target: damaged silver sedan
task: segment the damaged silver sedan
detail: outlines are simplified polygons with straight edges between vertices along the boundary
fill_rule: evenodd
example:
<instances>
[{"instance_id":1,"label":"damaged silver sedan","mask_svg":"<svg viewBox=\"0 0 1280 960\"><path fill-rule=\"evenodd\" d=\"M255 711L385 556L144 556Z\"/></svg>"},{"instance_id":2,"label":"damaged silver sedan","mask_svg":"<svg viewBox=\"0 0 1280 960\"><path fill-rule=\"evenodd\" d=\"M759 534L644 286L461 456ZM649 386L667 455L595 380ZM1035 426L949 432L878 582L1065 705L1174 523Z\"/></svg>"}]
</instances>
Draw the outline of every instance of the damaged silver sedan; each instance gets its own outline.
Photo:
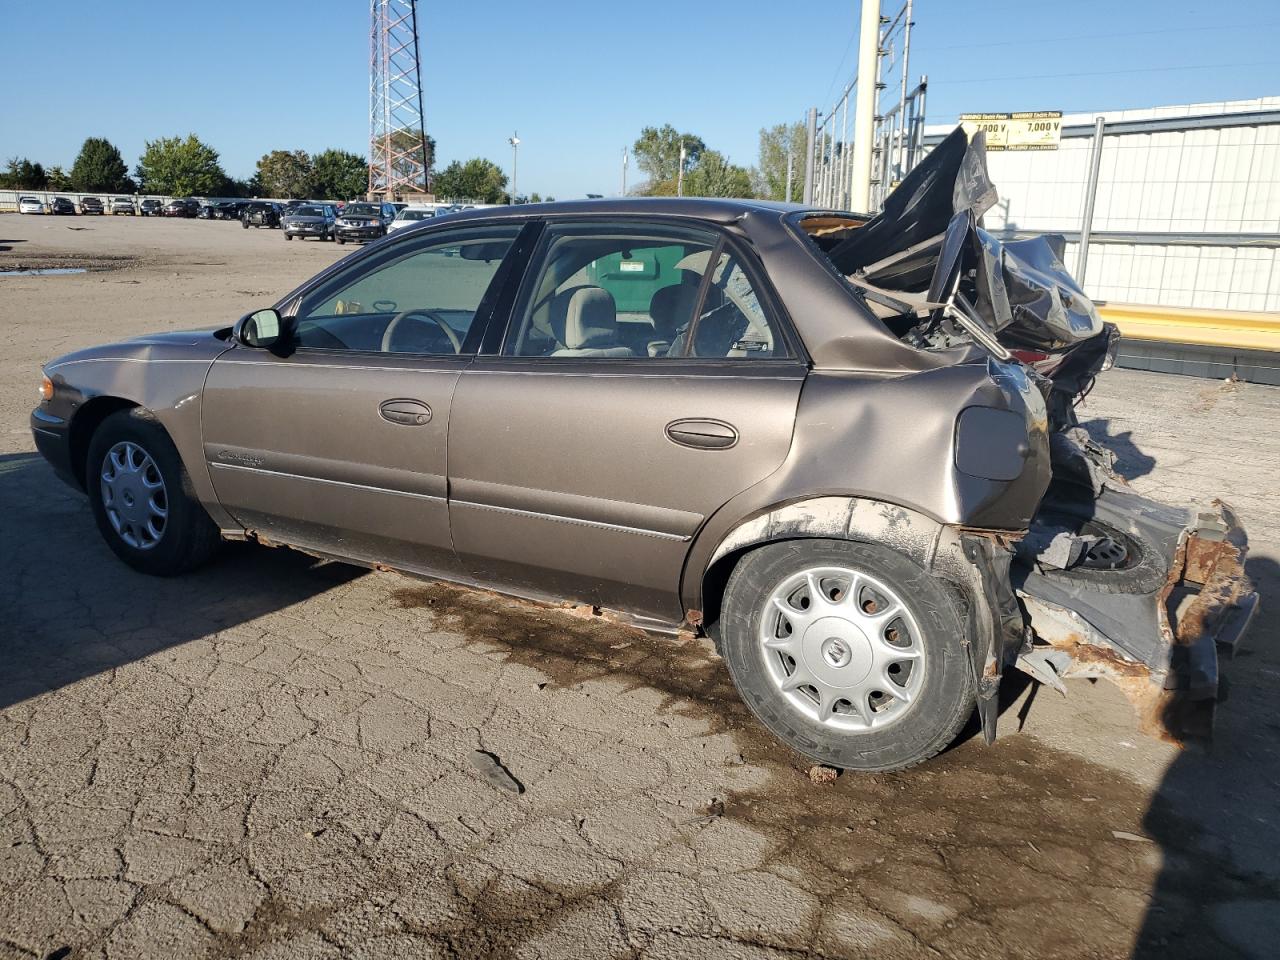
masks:
<instances>
[{"instance_id":1,"label":"damaged silver sedan","mask_svg":"<svg viewBox=\"0 0 1280 960\"><path fill-rule=\"evenodd\" d=\"M1244 574L1245 537L1230 510L1216 501L1192 512L1138 497L1112 472L1110 456L1080 428L1073 407L1113 357L1116 335L1062 266L1059 246L1047 238L1003 243L980 226L995 197L980 143L956 131L905 179L876 218L748 201L661 199L526 205L441 216L361 249L279 300L223 329L152 336L77 352L49 363L32 424L37 446L63 478L86 493L104 540L125 563L157 576L188 572L213 557L220 539L244 539L540 600L588 603L651 630L699 630L714 639L746 704L773 733L800 752L837 767L885 771L921 762L945 748L976 711L988 739L995 737L999 681L1012 668L1061 690L1067 677L1106 677L1119 683L1154 729L1179 735L1206 733L1219 692L1218 650L1236 645L1258 602Z\"/></svg>"}]
</instances>

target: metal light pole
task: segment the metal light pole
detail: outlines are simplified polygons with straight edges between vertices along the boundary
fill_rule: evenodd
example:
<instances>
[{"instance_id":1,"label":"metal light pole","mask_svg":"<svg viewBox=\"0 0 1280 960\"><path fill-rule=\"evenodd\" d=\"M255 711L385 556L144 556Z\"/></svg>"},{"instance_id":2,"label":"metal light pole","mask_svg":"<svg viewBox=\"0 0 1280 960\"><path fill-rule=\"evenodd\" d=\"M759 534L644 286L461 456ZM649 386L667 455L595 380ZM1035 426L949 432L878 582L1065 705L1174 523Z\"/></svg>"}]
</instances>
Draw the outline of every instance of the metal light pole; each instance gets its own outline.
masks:
<instances>
[{"instance_id":1,"label":"metal light pole","mask_svg":"<svg viewBox=\"0 0 1280 960\"><path fill-rule=\"evenodd\" d=\"M1088 256L1091 234L1103 143L1105 119L1099 115L1096 119L1088 181L1086 185L1084 207L1078 255L1078 262L1075 274L1082 286L1085 282Z\"/></svg>"},{"instance_id":2,"label":"metal light pole","mask_svg":"<svg viewBox=\"0 0 1280 960\"><path fill-rule=\"evenodd\" d=\"M686 158L686 151L684 141L681 139L679 155L679 161L677 181L677 197L683 197L683 183L684 169Z\"/></svg>"},{"instance_id":3,"label":"metal light pole","mask_svg":"<svg viewBox=\"0 0 1280 960\"><path fill-rule=\"evenodd\" d=\"M794 149L792 147L788 149L786 175L786 179L784 201L789 203L792 202L793 177L794 157Z\"/></svg>"},{"instance_id":4,"label":"metal light pole","mask_svg":"<svg viewBox=\"0 0 1280 960\"><path fill-rule=\"evenodd\" d=\"M629 156L627 147L624 147L622 153L621 189L621 194L624 198L627 194L627 179Z\"/></svg>"},{"instance_id":5,"label":"metal light pole","mask_svg":"<svg viewBox=\"0 0 1280 960\"><path fill-rule=\"evenodd\" d=\"M518 183L517 179L518 167L518 147L521 142L516 132L513 132L513 136L509 138L509 142L512 147L513 153L512 176L511 205L517 204L518 190Z\"/></svg>"},{"instance_id":6,"label":"metal light pole","mask_svg":"<svg viewBox=\"0 0 1280 960\"><path fill-rule=\"evenodd\" d=\"M817 110L811 107L808 113L806 127L806 143L805 176L803 192L803 204L810 205L814 202L815 182L815 162Z\"/></svg>"}]
</instances>

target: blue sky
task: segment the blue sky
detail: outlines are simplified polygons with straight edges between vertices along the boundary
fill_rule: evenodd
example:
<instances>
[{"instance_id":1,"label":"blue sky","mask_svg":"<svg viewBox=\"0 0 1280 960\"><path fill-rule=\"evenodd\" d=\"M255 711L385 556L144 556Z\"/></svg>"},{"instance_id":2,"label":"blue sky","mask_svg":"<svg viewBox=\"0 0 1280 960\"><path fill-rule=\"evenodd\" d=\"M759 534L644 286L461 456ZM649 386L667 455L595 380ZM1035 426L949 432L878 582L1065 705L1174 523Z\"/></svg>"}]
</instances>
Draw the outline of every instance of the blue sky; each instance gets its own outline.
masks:
<instances>
[{"instance_id":1,"label":"blue sky","mask_svg":"<svg viewBox=\"0 0 1280 960\"><path fill-rule=\"evenodd\" d=\"M507 168L513 129L521 135L520 188L565 198L618 191L621 149L647 124L670 123L698 134L740 164L755 162L759 127L801 117L808 106L826 104L854 71L856 0L616 0L606 3L575 0L422 0L419 14L428 130L438 141L440 162L483 154ZM367 145L369 4L364 0L110 0L67 0L52 7L8 0L1 5L7 38L0 94L0 160L16 155L69 167L85 135L107 136L133 165L147 138L193 132L220 151L229 174L247 177L261 153L277 148L319 150L333 145L364 153ZM911 74L930 74L929 121L951 121L961 112L1056 109L1072 112L1280 94L1280 4L1267 0L1208 3L1177 0L916 0Z\"/></svg>"}]
</instances>

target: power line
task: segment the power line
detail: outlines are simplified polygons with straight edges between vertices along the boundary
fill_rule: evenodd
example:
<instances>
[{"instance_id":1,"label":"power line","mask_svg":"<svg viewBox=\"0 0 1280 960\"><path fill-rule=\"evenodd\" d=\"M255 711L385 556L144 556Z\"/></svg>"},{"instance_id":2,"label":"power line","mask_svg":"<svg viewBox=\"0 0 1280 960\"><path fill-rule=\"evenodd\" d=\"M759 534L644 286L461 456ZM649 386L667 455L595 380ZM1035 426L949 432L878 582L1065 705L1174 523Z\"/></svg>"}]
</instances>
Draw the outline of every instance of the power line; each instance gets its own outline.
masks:
<instances>
[{"instance_id":1,"label":"power line","mask_svg":"<svg viewBox=\"0 0 1280 960\"><path fill-rule=\"evenodd\" d=\"M941 79L936 75L931 75L931 87L1007 81L1074 78L1094 76L1106 76L1166 72L1270 66L1274 65L1274 61L1258 61L1195 65L1183 65L1164 67L1150 67L1103 71L1088 71L1048 74L1009 75L977 78L949 79Z\"/></svg>"},{"instance_id":2,"label":"power line","mask_svg":"<svg viewBox=\"0 0 1280 960\"><path fill-rule=\"evenodd\" d=\"M1119 39L1126 40L1132 37L1192 32L1200 33L1212 30L1234 30L1280 26L1280 22L1256 22L1214 26L1194 26L1138 31L1119 31L1062 37L1056 36L1042 39L997 41L967 44L950 44L938 46L921 46L920 52L928 52L1014 46L1026 46L1050 44L1058 45L1064 43L1085 40L1108 39Z\"/></svg>"}]
</instances>

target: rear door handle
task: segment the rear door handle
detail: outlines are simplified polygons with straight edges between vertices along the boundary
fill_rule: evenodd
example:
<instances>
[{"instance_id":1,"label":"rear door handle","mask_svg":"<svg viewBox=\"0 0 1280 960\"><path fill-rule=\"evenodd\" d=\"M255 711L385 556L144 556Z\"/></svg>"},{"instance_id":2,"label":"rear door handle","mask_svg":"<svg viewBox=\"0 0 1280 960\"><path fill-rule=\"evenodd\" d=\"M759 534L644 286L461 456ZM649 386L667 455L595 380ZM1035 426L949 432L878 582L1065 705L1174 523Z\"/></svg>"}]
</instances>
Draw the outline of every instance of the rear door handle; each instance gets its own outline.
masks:
<instances>
[{"instance_id":1,"label":"rear door handle","mask_svg":"<svg viewBox=\"0 0 1280 960\"><path fill-rule=\"evenodd\" d=\"M700 449L727 449L735 446L739 438L738 431L730 424L718 420L717 419L681 419L667 424L665 431L667 438L678 445Z\"/></svg>"},{"instance_id":2,"label":"rear door handle","mask_svg":"<svg viewBox=\"0 0 1280 960\"><path fill-rule=\"evenodd\" d=\"M426 403L411 399L393 399L382 402L379 407L379 413L382 418L393 424L412 426L419 426L428 424L432 417L432 411Z\"/></svg>"}]
</instances>

